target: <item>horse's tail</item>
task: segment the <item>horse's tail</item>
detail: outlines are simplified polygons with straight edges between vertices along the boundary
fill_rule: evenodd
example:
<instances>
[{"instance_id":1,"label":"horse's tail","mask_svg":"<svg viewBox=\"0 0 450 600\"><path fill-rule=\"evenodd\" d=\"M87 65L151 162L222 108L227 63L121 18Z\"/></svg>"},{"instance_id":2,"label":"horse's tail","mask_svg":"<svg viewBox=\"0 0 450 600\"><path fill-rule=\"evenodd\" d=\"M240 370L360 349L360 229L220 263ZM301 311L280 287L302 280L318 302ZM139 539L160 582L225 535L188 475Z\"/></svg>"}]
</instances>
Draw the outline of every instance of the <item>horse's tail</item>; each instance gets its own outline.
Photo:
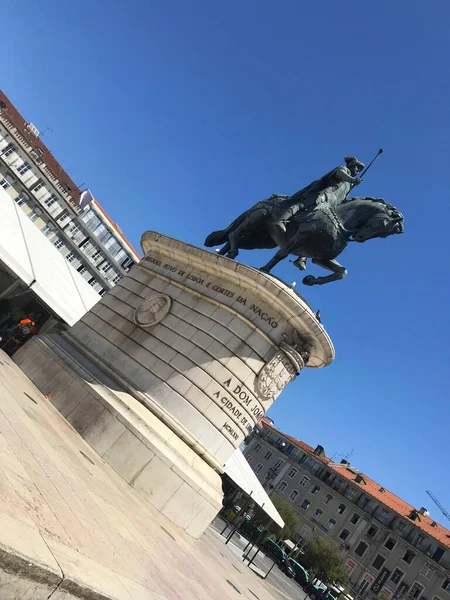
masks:
<instances>
[{"instance_id":1,"label":"horse's tail","mask_svg":"<svg viewBox=\"0 0 450 600\"><path fill-rule=\"evenodd\" d=\"M218 246L224 244L227 240L230 227L222 230L215 231L208 235L204 243L206 247Z\"/></svg>"},{"instance_id":2,"label":"horse's tail","mask_svg":"<svg viewBox=\"0 0 450 600\"><path fill-rule=\"evenodd\" d=\"M231 223L226 229L215 231L208 235L204 243L205 246L208 247L217 246L226 243L228 240L229 233L234 229L239 226L246 216L248 211L246 211Z\"/></svg>"}]
</instances>

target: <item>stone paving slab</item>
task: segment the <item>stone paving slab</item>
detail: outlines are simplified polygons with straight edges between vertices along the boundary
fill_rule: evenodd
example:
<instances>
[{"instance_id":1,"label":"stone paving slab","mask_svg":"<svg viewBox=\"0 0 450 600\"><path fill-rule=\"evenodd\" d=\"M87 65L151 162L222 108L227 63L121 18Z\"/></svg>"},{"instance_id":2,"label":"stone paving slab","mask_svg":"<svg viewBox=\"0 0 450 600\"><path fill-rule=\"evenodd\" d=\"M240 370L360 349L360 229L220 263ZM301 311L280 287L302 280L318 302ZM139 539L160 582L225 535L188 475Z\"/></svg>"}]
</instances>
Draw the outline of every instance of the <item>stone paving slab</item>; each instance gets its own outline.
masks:
<instances>
[{"instance_id":1,"label":"stone paving slab","mask_svg":"<svg viewBox=\"0 0 450 600\"><path fill-rule=\"evenodd\" d=\"M51 403L45 399L8 356L0 353L0 600L69 600L76 597L97 600L230 600L241 598L252 600L273 600L281 598L272 588L249 569L209 530L196 542L161 515L103 461L65 420Z\"/></svg>"}]
</instances>

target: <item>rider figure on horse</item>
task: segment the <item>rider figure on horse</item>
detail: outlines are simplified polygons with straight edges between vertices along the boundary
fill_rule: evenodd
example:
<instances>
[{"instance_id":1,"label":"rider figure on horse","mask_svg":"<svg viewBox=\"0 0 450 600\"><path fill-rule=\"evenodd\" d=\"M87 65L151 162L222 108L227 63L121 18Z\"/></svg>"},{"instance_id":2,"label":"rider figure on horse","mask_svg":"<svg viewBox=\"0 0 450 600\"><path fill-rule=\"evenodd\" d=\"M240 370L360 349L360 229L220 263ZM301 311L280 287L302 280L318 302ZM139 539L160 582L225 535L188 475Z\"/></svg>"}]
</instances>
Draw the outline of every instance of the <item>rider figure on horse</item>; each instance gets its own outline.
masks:
<instances>
[{"instance_id":1,"label":"rider figure on horse","mask_svg":"<svg viewBox=\"0 0 450 600\"><path fill-rule=\"evenodd\" d=\"M272 214L270 220L270 229L276 240L277 234L283 236L286 232L286 222L290 220L299 210L311 210L323 203L333 206L338 205L345 201L351 189L360 183L361 179L357 175L364 169L364 164L356 158L352 156L343 157L347 166L339 166L301 190L281 201Z\"/></svg>"}]
</instances>

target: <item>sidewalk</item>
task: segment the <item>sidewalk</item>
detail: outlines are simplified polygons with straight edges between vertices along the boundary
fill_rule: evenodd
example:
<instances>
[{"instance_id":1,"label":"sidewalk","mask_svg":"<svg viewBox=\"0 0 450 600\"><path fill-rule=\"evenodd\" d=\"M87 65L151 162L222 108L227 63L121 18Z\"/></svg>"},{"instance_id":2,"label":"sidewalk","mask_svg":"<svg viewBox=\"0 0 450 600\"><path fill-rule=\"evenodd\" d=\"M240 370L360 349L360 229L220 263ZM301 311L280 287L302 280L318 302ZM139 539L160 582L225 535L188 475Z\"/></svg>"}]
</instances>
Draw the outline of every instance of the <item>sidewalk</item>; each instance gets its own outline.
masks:
<instances>
[{"instance_id":1,"label":"sidewalk","mask_svg":"<svg viewBox=\"0 0 450 600\"><path fill-rule=\"evenodd\" d=\"M243 565L235 554L209 530L198 542L188 537L142 499L137 491L126 484L80 437L49 402L39 392L7 356L0 353L0 600L69 600L76 597L97 600L231 600L239 598L250 600L279 600L280 596L265 582Z\"/></svg>"}]
</instances>

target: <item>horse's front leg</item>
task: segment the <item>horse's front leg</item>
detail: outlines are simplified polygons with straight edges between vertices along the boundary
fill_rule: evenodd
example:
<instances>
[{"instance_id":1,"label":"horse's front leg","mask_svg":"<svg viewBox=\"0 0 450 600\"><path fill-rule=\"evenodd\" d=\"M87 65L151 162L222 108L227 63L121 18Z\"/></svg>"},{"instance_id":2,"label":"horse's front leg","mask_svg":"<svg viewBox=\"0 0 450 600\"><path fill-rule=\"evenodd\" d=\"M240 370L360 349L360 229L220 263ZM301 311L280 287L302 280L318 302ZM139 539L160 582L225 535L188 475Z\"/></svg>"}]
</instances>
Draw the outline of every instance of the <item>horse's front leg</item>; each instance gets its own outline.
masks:
<instances>
[{"instance_id":1,"label":"horse's front leg","mask_svg":"<svg viewBox=\"0 0 450 600\"><path fill-rule=\"evenodd\" d=\"M315 277L311 275L306 276L303 280L303 284L310 286L317 285L321 285L342 279L348 274L346 268L333 259L329 260L312 259L313 263L318 265L327 270L332 271L333 274L328 276L322 277Z\"/></svg>"},{"instance_id":2,"label":"horse's front leg","mask_svg":"<svg viewBox=\"0 0 450 600\"><path fill-rule=\"evenodd\" d=\"M289 250L280 249L275 255L267 264L260 268L261 271L268 273L281 261L286 258L289 254Z\"/></svg>"}]
</instances>

